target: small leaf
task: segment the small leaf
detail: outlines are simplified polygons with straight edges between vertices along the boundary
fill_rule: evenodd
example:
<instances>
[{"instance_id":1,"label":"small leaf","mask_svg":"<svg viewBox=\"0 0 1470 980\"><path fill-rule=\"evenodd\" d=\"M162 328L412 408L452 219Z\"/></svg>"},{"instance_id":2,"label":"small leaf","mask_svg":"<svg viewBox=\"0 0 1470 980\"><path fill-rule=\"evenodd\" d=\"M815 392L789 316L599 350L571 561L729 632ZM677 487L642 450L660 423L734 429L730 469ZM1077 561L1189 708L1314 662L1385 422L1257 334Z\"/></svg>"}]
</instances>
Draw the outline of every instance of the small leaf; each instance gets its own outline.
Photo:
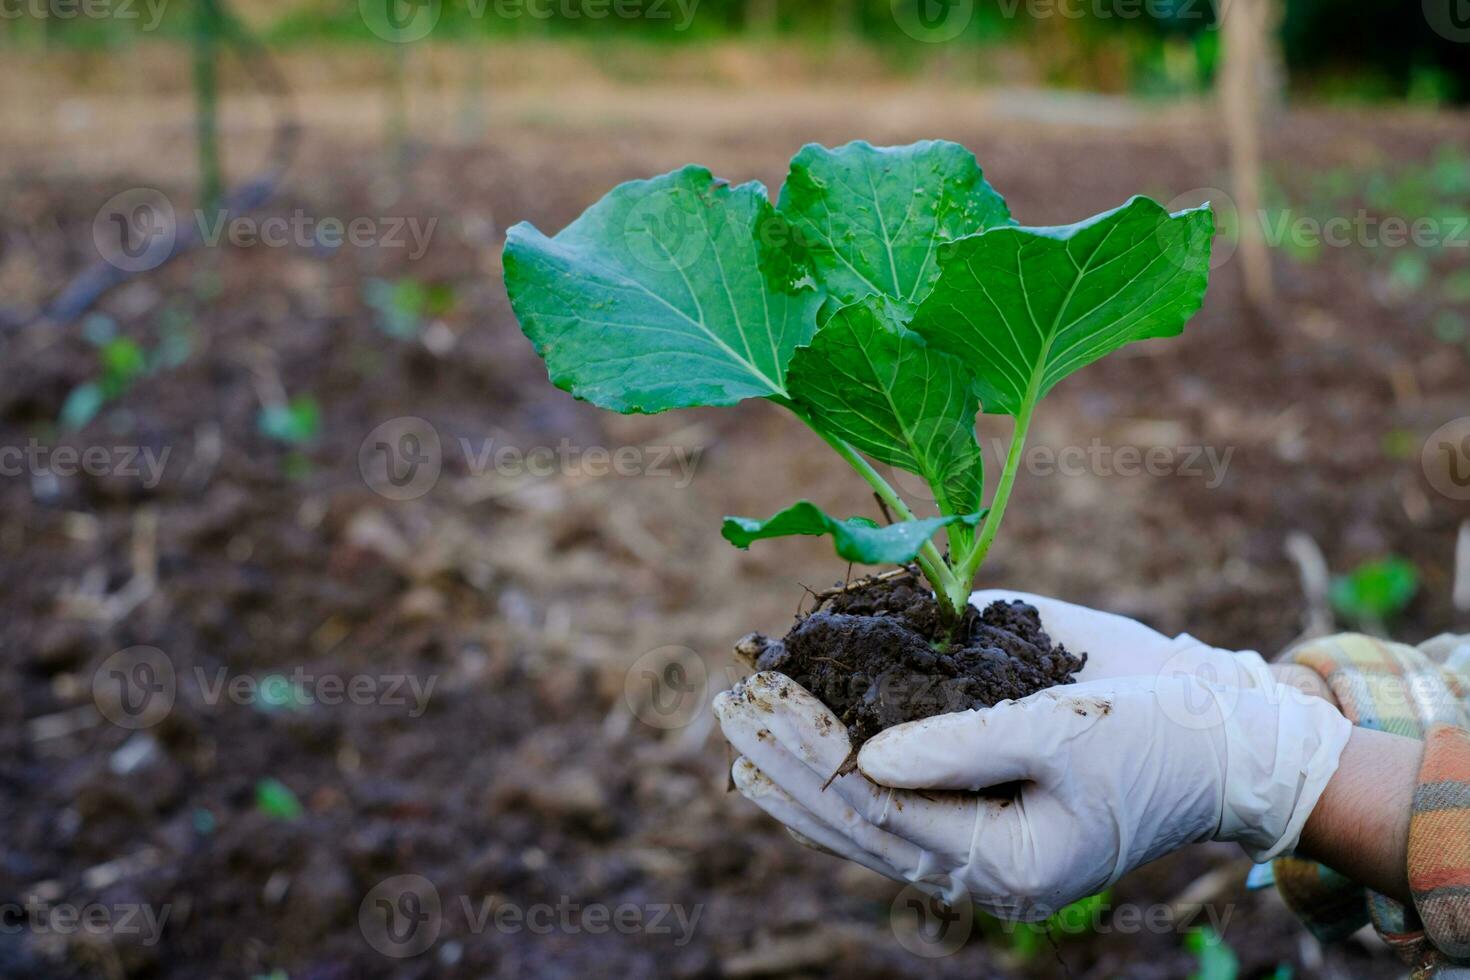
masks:
<instances>
[{"instance_id":1,"label":"small leaf","mask_svg":"<svg viewBox=\"0 0 1470 980\"><path fill-rule=\"evenodd\" d=\"M1190 975L1190 980L1236 980L1239 974L1239 960L1228 944L1209 926L1187 932L1185 939L1186 948L1195 955L1198 966Z\"/></svg>"},{"instance_id":2,"label":"small leaf","mask_svg":"<svg viewBox=\"0 0 1470 980\"><path fill-rule=\"evenodd\" d=\"M64 429L75 430L82 428L95 417L107 400L99 384L92 382L86 382L72 389L66 398L60 411L59 422Z\"/></svg>"},{"instance_id":3,"label":"small leaf","mask_svg":"<svg viewBox=\"0 0 1470 980\"><path fill-rule=\"evenodd\" d=\"M139 344L130 338L116 337L106 342L98 351L101 364L101 387L107 396L114 397L125 391L135 380L147 371L147 356Z\"/></svg>"},{"instance_id":4,"label":"small leaf","mask_svg":"<svg viewBox=\"0 0 1470 980\"><path fill-rule=\"evenodd\" d=\"M287 405L276 404L265 406L261 411L258 422L261 432L271 438L290 445L296 445L310 441L319 434L321 427L320 409L315 399L307 394L292 399Z\"/></svg>"},{"instance_id":5,"label":"small leaf","mask_svg":"<svg viewBox=\"0 0 1470 980\"><path fill-rule=\"evenodd\" d=\"M293 791L283 783L273 778L266 778L257 782L255 790L256 807L271 818L290 821L300 818L304 811L299 799Z\"/></svg>"},{"instance_id":6,"label":"small leaf","mask_svg":"<svg viewBox=\"0 0 1470 980\"><path fill-rule=\"evenodd\" d=\"M972 527L983 517L983 513L919 519L883 526L863 516L840 520L830 517L809 501L800 501L765 520L737 517L725 517L722 535L735 546L745 550L755 540L794 535L832 535L838 555L846 560L867 564L903 564L913 559L934 533L944 526L960 522Z\"/></svg>"},{"instance_id":7,"label":"small leaf","mask_svg":"<svg viewBox=\"0 0 1470 980\"><path fill-rule=\"evenodd\" d=\"M1335 610L1346 618L1359 621L1369 620L1382 624L1401 614L1418 592L1419 578L1416 566L1409 560L1395 555L1381 560L1364 563L1348 575L1337 577L1332 583L1330 597Z\"/></svg>"},{"instance_id":8,"label":"small leaf","mask_svg":"<svg viewBox=\"0 0 1470 980\"><path fill-rule=\"evenodd\" d=\"M1133 340L1176 335L1201 305L1208 280L1210 243L1215 224L1208 206L1171 215L1151 199L1136 197L1121 207L1070 226L1046 228L1000 228L958 240L942 249L938 281L909 326L934 347L960 358L977 377L976 388L985 412L1015 415L1034 404L1067 375Z\"/></svg>"},{"instance_id":9,"label":"small leaf","mask_svg":"<svg viewBox=\"0 0 1470 980\"><path fill-rule=\"evenodd\" d=\"M771 287L758 261L756 228L770 217L773 208L759 182L732 187L699 167L689 166L657 178L621 184L551 239L523 221L509 230L504 254L505 284L521 326L547 364L552 383L576 396L613 411L654 413L681 407L733 404L749 397L786 396L786 368L793 350L813 335L821 294L811 289L791 295Z\"/></svg>"},{"instance_id":10,"label":"small leaf","mask_svg":"<svg viewBox=\"0 0 1470 980\"><path fill-rule=\"evenodd\" d=\"M815 421L821 430L841 438L878 461L922 476L929 483L941 512L965 514L979 509L983 491L983 457L974 433L978 405L968 372L959 360L927 346L922 337L900 325L898 308L889 299L870 296L835 313L820 329L808 347L798 348L790 364L789 383L793 398Z\"/></svg>"},{"instance_id":11,"label":"small leaf","mask_svg":"<svg viewBox=\"0 0 1470 980\"><path fill-rule=\"evenodd\" d=\"M904 304L917 304L927 293L938 273L936 262L941 243L1012 222L1005 202L986 180L973 155L961 145L945 141L925 141L898 147L875 147L861 140L833 149L814 144L803 147L793 159L779 198L779 212L792 230L794 243L806 252L818 283L842 306L876 293Z\"/></svg>"}]
</instances>

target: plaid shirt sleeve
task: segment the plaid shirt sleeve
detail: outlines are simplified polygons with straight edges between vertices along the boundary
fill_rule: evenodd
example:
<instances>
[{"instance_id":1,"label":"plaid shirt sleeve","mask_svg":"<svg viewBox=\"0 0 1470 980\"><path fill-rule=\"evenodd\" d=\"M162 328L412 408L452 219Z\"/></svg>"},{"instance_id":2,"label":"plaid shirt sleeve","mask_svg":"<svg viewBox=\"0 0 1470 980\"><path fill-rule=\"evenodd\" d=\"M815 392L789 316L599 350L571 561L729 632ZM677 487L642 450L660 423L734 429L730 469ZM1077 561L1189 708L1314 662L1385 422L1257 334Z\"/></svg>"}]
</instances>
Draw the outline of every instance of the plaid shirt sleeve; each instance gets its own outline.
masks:
<instances>
[{"instance_id":1,"label":"plaid shirt sleeve","mask_svg":"<svg viewBox=\"0 0 1470 980\"><path fill-rule=\"evenodd\" d=\"M1361 726L1425 740L1426 748L1413 805L1408 846L1412 908L1370 891L1317 863L1286 856L1272 863L1273 878L1285 902L1313 933L1325 941L1345 937L1368 922L1414 971L1414 977L1429 977L1442 965L1470 963L1470 637L1441 636L1417 648L1356 634L1343 634L1309 642L1293 651L1292 659L1322 675L1349 721Z\"/></svg>"}]
</instances>

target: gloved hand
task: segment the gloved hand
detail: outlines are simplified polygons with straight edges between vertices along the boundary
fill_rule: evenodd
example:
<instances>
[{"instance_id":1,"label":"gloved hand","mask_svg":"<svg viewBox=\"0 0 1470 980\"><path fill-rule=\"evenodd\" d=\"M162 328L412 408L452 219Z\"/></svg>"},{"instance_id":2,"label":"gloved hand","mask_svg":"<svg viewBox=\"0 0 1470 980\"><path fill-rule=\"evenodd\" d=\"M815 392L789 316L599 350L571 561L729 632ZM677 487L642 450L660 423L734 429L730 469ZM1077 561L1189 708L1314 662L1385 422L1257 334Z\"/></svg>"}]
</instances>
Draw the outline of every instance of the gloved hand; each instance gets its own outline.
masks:
<instances>
[{"instance_id":1,"label":"gloved hand","mask_svg":"<svg viewBox=\"0 0 1470 980\"><path fill-rule=\"evenodd\" d=\"M964 892L979 906L1001 917L1037 920L1116 881L1124 873L1187 843L1209 839L1238 841L1257 862L1291 850L1337 764L1352 727L1332 705L1281 685L1236 687L1209 683L1190 671L1107 677L1126 664L1122 656L1106 658L1098 679L1048 690L986 709L938 716L890 729L869 740L857 757L857 771L833 777L851 753L841 721L793 680L772 672L757 674L716 698L715 710L725 734L742 754L732 771L737 788L803 840L954 901ZM1148 638L1159 634L1114 623L1106 645L1058 631L1044 608L1041 622L1054 637L1085 650L1120 648L1127 635L1143 638L1152 662L1162 665L1175 655Z\"/></svg>"},{"instance_id":2,"label":"gloved hand","mask_svg":"<svg viewBox=\"0 0 1470 980\"><path fill-rule=\"evenodd\" d=\"M1269 688L1275 681L1265 660L1255 651L1234 652L1212 647L1186 633L1170 638L1133 619L1044 596L1001 589L975 591L969 603L982 610L992 602L1019 599L1036 607L1043 627L1053 640L1074 653L1087 652L1088 661L1076 679L1083 681L1130 676L1156 676L1162 673L1189 673L1206 682L1228 686Z\"/></svg>"}]
</instances>

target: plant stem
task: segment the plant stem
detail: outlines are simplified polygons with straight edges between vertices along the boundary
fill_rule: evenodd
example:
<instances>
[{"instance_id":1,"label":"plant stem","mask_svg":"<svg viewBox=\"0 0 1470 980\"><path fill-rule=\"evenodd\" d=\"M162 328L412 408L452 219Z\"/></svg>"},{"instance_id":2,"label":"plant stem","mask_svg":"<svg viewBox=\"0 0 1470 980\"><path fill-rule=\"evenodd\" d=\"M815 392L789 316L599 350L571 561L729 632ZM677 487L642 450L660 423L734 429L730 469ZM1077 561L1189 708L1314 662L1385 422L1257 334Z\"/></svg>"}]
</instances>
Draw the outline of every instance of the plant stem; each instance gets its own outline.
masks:
<instances>
[{"instance_id":1,"label":"plant stem","mask_svg":"<svg viewBox=\"0 0 1470 980\"><path fill-rule=\"evenodd\" d=\"M873 467L854 449L844 441L835 437L830 437L818 430L818 434L869 483L878 495L902 521L915 520L915 515L902 499ZM952 575L942 556L933 542L929 540L924 546L917 558L921 568L937 589L943 589Z\"/></svg>"},{"instance_id":2,"label":"plant stem","mask_svg":"<svg viewBox=\"0 0 1470 980\"><path fill-rule=\"evenodd\" d=\"M866 480L884 504L902 521L913 521L916 517L906 503L878 472L851 446L843 440L825 432L792 403L783 399L779 401L805 423ZM956 619L963 608L963 599L956 605L954 601L957 577L932 540L925 543L916 560L922 572L935 589L937 599L947 616Z\"/></svg>"},{"instance_id":3,"label":"plant stem","mask_svg":"<svg viewBox=\"0 0 1470 980\"><path fill-rule=\"evenodd\" d=\"M958 567L957 576L968 588L984 560L1000 526L1019 467L1035 405L1036 399L1028 396L1016 418L1015 426L1005 465L988 514L972 549Z\"/></svg>"}]
</instances>

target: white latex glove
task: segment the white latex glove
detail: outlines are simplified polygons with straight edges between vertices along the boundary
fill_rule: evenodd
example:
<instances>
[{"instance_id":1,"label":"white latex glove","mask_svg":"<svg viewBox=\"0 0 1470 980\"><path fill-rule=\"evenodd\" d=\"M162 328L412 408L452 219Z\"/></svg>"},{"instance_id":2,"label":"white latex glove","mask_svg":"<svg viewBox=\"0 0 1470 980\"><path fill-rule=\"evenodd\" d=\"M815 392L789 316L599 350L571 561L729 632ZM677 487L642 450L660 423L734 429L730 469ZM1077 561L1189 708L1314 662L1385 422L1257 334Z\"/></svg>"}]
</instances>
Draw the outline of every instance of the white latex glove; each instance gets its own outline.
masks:
<instances>
[{"instance_id":1,"label":"white latex glove","mask_svg":"<svg viewBox=\"0 0 1470 980\"><path fill-rule=\"evenodd\" d=\"M1224 686L1269 688L1276 682L1265 660L1255 651L1230 651L1210 646L1186 633L1170 638L1133 619L1044 596L1004 589L979 590L971 594L970 604L982 610L994 601L1021 600L1034 606L1040 615L1042 626L1052 639L1075 654L1088 653L1087 663L1077 676L1079 682L1119 677L1187 673L1205 682Z\"/></svg>"},{"instance_id":2,"label":"white latex glove","mask_svg":"<svg viewBox=\"0 0 1470 980\"><path fill-rule=\"evenodd\" d=\"M1290 851L1333 772L1352 726L1328 703L1279 685L1267 690L1215 687L1187 674L1106 679L1057 687L986 709L943 715L895 727L867 741L857 759L859 771L829 779L850 755L849 741L840 720L805 690L782 674L763 671L717 697L714 708L727 737L742 754L732 773L741 792L808 842L955 902L965 893L984 910L1005 918L1039 920L1074 900L1096 893L1132 869L1190 842L1212 839L1239 842L1257 862Z\"/></svg>"}]
</instances>

